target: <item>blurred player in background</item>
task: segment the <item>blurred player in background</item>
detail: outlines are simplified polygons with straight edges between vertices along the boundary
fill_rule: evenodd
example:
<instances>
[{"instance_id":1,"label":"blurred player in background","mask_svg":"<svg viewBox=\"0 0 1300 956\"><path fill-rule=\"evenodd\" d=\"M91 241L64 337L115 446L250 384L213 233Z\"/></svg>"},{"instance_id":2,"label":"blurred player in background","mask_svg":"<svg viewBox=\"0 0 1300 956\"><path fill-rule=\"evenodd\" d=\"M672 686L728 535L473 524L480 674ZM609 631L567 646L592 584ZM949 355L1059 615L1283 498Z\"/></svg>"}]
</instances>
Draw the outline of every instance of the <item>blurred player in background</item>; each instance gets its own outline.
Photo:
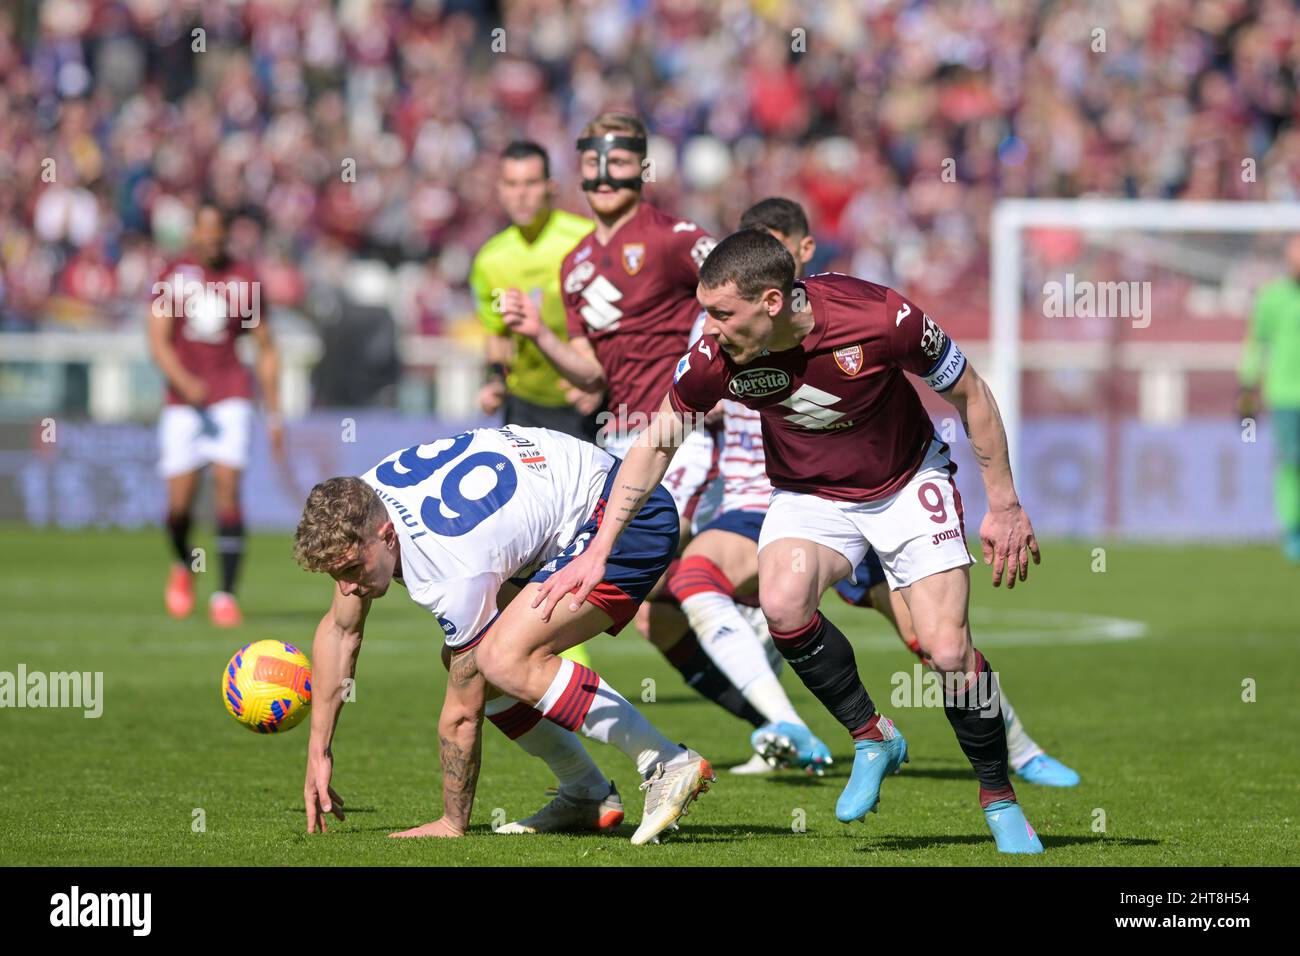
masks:
<instances>
[{"instance_id":1,"label":"blurred player in background","mask_svg":"<svg viewBox=\"0 0 1300 956\"><path fill-rule=\"evenodd\" d=\"M579 389L608 392L600 445L620 459L651 417L701 312L694 293L699 267L716 241L692 222L671 217L642 200L642 169L646 154L646 130L639 117L613 111L598 116L584 128L577 143L583 189L595 219L595 230L566 256L561 267L562 296L568 320L567 342L541 321L535 303L514 289L507 293L503 308L507 327L533 341L559 372ZM703 649L670 595L661 586L652 594L648 609L636 620L639 628L694 690L757 728L766 722ZM678 450L663 481L679 509L684 538L703 492L716 473L716 447L705 430L699 430Z\"/></svg>"},{"instance_id":2,"label":"blurred player in background","mask_svg":"<svg viewBox=\"0 0 1300 956\"><path fill-rule=\"evenodd\" d=\"M1275 453L1275 506L1282 533L1284 554L1290 562L1300 563L1300 236L1294 236L1286 246L1286 259L1291 274L1266 285L1260 290L1251 316L1240 369L1241 395L1238 410L1243 417L1253 417L1256 413L1262 385L1263 399L1271 414Z\"/></svg>"},{"instance_id":3,"label":"blurred player in background","mask_svg":"<svg viewBox=\"0 0 1300 956\"><path fill-rule=\"evenodd\" d=\"M235 627L243 620L234 592L244 548L244 527L241 508L241 475L247 464L254 413L251 376L236 354L236 340L248 332L258 346L256 367L273 454L283 456L283 426L279 409L278 356L267 323L267 305L261 298L261 287L247 266L230 261L226 245L226 219L221 209L205 203L196 210L189 250L168 265L155 285L148 323L150 351L167 382L165 405L159 422L160 472L167 482L167 530L175 557L165 590L165 605L172 617L184 618L193 610L194 596L189 536L193 506L202 468L211 466L217 522L216 548L220 558L221 588L210 596L209 617L217 627Z\"/></svg>"},{"instance_id":4,"label":"blurred player in background","mask_svg":"<svg viewBox=\"0 0 1300 956\"><path fill-rule=\"evenodd\" d=\"M835 583L834 589L844 601L856 606L875 609L888 620L903 643L928 666L933 666L921 648L905 601L899 591L891 590L875 549L868 547L866 558L855 570L856 582L845 579ZM772 197L758 202L743 214L740 221L740 229L761 229L780 241L790 253L795 263L795 277L800 279L816 251L816 244L803 208L791 199ZM1079 775L1074 770L1049 755L1027 733L1003 689L1001 697L1002 714L1007 733L1009 757L1013 769L1027 781L1042 785L1068 787L1078 785ZM751 443L757 442L758 458L762 461L762 441L759 414L736 402L726 402L728 449L743 442L739 435L747 432ZM748 541L723 539L728 548L723 554L733 567L740 561L746 573L757 574L757 530ZM772 492L765 473L760 470L754 480L754 493Z\"/></svg>"},{"instance_id":5,"label":"blurred player in background","mask_svg":"<svg viewBox=\"0 0 1300 956\"><path fill-rule=\"evenodd\" d=\"M531 427L547 427L594 443L598 426L595 415L604 394L574 390L551 365L532 340L508 330L502 316L501 300L508 288L529 297L538 307L541 320L556 337L567 339L565 309L560 297L560 264L567 253L593 228L592 221L553 207L556 185L550 174L547 151L532 141L515 141L501 153L496 195L513 224L489 239L475 255L469 278L479 318L487 334L488 380L480 390L480 406L486 414L502 413L504 422ZM578 406L569 404L570 391Z\"/></svg>"}]
</instances>

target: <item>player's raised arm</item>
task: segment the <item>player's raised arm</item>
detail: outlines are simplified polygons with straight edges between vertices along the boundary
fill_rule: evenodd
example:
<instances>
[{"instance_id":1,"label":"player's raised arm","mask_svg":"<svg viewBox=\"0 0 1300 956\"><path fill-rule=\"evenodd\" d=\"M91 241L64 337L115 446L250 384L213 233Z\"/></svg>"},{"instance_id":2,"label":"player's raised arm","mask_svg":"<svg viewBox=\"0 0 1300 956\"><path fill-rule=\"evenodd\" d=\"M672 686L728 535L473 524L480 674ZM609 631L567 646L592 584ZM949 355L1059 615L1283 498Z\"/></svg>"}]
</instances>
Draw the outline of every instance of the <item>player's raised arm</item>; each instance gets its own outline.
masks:
<instances>
[{"instance_id":1,"label":"player's raised arm","mask_svg":"<svg viewBox=\"0 0 1300 956\"><path fill-rule=\"evenodd\" d=\"M988 511L980 527L985 562L993 564L993 585L1000 586L1005 569L1007 588L1013 588L1017 577L1023 582L1027 578L1031 553L1034 563L1040 563L1040 552L1029 518L1020 504L1014 485L1009 459L1006 432L991 389L972 367L968 365L955 383L942 395L957 408L970 440L972 451L981 471L988 501Z\"/></svg>"},{"instance_id":2,"label":"player's raised arm","mask_svg":"<svg viewBox=\"0 0 1300 956\"><path fill-rule=\"evenodd\" d=\"M353 679L371 599L342 593L341 585L335 583L331 607L318 624L312 650L312 671L313 695L307 768L304 789L309 832L326 832L325 814L332 813L340 820L344 819L343 802L330 784L332 773L332 740L347 689L344 681Z\"/></svg>"},{"instance_id":3,"label":"player's raised arm","mask_svg":"<svg viewBox=\"0 0 1300 956\"><path fill-rule=\"evenodd\" d=\"M583 553L540 585L533 607L542 606L542 620L548 621L552 612L564 595L573 592L569 608L576 611L589 594L604 578L605 562L619 534L635 516L666 472L674 451L684 440L690 429L685 416L677 411L666 396L650 425L640 433L622 463L597 534L591 539Z\"/></svg>"}]
</instances>

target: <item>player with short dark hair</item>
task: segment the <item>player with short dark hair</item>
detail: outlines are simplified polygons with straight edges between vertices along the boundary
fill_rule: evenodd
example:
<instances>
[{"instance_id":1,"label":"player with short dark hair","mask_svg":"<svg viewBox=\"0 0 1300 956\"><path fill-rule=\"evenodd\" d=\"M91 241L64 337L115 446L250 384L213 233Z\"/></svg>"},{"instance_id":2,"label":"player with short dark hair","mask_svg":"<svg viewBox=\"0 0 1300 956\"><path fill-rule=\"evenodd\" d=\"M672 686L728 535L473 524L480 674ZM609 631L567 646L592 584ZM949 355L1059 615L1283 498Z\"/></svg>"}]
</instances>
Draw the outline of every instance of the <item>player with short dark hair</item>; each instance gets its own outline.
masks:
<instances>
[{"instance_id":1,"label":"player with short dark hair","mask_svg":"<svg viewBox=\"0 0 1300 956\"><path fill-rule=\"evenodd\" d=\"M737 592L758 577L757 543L773 488L766 475L759 413L733 401L724 401L723 452L719 468L725 485L723 504L710 524L700 529L687 547L671 585L700 640L725 666L729 676L761 710L780 706L780 698L768 705L770 683L775 677L761 641L737 599ZM857 606L876 609L889 621L904 644L928 666L900 592L891 591L876 553L869 548L865 560L855 568L853 578L839 581L833 586L842 599ZM806 231L807 221L801 206L789 198L775 197L761 200L741 215L742 228L763 229L781 242L794 260L796 278L800 278L816 250L815 239L805 231L784 232L781 227ZM1000 699L1012 767L1024 780L1043 785L1069 787L1079 783L1078 773L1046 753L1028 734L1004 691ZM777 726L752 736L757 759L733 772L759 773L787 763L796 763L814 748L797 717L786 711Z\"/></svg>"},{"instance_id":2,"label":"player with short dark hair","mask_svg":"<svg viewBox=\"0 0 1300 956\"><path fill-rule=\"evenodd\" d=\"M904 371L915 373L959 410L984 479L990 508L980 529L995 586L1026 579L1031 555L1038 561L1038 544L1014 488L1001 420L990 391L958 347L926 313L894 290L846 275L824 274L795 282L794 260L778 240L763 231L744 230L722 240L702 267L697 295L709 314L704 336L681 359L659 414L627 455L603 526L574 563L543 585L537 599L545 617L571 593L570 608L596 585L620 528L635 516L695 413L728 396L760 412L768 474L776 490L760 534L759 597L774 640L792 669L854 738L856 754L849 782L837 803L836 814L844 822L860 819L877 806L881 781L907 759L906 741L890 720L879 713L858 676L850 642L817 607L824 590L853 572L874 545L891 586L903 592L922 648L944 678L945 713L979 781L979 802L1000 852L1042 853L1042 844L1026 820L1010 781L1005 727L999 712L996 675L971 640L968 621L969 565L960 497L951 476L955 468Z\"/></svg>"}]
</instances>

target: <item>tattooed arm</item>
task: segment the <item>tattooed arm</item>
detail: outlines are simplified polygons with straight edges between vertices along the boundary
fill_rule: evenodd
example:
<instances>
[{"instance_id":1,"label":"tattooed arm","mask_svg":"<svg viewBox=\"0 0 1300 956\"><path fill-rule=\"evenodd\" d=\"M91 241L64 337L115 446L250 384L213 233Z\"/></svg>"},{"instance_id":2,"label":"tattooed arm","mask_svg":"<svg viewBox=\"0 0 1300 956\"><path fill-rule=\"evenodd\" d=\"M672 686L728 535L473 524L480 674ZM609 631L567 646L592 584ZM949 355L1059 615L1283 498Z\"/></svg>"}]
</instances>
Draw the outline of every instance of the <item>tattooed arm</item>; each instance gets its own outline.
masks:
<instances>
[{"instance_id":1,"label":"tattooed arm","mask_svg":"<svg viewBox=\"0 0 1300 956\"><path fill-rule=\"evenodd\" d=\"M485 682L477 668L474 649L452 655L449 667L448 686L439 722L439 744L443 783L444 820L459 836L468 828L479 773L481 756L481 730L485 699Z\"/></svg>"},{"instance_id":2,"label":"tattooed arm","mask_svg":"<svg viewBox=\"0 0 1300 956\"><path fill-rule=\"evenodd\" d=\"M573 591L569 609L576 611L594 587L603 580L606 560L618 536L637 514L666 472L675 450L684 440L690 429L683 416L675 410L666 396L651 424L640 433L620 467L598 531L579 556L540 585L533 607L542 606L542 620L548 621L554 608L565 595Z\"/></svg>"},{"instance_id":3,"label":"tattooed arm","mask_svg":"<svg viewBox=\"0 0 1300 956\"><path fill-rule=\"evenodd\" d=\"M1027 578L1030 553L1036 565L1040 560L1039 548L1030 523L1018 499L1010 467L1006 433L996 402L987 384L970 364L950 390L941 394L956 407L970 440L971 448L983 477L989 509L980 529L985 562L993 565L993 583L995 587L1001 584L1005 570L1008 589L1013 587L1018 577L1022 582Z\"/></svg>"}]
</instances>

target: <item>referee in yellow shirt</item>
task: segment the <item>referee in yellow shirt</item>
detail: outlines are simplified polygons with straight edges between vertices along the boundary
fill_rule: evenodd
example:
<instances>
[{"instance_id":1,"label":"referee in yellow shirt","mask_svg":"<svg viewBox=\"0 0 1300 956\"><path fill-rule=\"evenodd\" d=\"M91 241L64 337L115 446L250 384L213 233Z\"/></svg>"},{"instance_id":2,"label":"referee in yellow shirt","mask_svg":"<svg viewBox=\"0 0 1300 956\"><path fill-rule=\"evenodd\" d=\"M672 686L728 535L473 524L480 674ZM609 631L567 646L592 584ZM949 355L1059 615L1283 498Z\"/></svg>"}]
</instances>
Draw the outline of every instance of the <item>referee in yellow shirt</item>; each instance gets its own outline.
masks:
<instances>
[{"instance_id":1,"label":"referee in yellow shirt","mask_svg":"<svg viewBox=\"0 0 1300 956\"><path fill-rule=\"evenodd\" d=\"M552 207L556 185L550 177L548 154L538 143L516 140L500 154L497 196L513 224L487 241L475 256L469 280L487 337L488 380L480 391L480 405L487 415L503 410L505 423L553 429L594 443L598 427L596 418L603 396L576 390L563 379L530 339L508 332L500 312L501 297L506 289L518 288L538 301L543 321L562 337L566 337L565 315L560 295L560 266L564 257L594 226L590 220Z\"/></svg>"}]
</instances>

